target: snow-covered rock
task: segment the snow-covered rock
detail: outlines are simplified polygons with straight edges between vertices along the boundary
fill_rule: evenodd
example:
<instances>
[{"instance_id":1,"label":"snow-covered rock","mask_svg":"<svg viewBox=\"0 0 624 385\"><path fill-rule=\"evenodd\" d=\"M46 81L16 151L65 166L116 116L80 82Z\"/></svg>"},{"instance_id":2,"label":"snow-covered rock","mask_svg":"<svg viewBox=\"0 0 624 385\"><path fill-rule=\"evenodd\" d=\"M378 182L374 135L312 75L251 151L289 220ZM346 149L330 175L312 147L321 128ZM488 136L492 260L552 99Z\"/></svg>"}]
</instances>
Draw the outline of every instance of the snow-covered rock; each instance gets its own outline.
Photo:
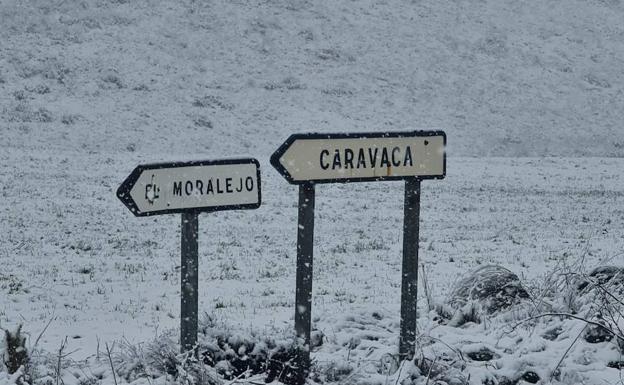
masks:
<instances>
[{"instance_id":1,"label":"snow-covered rock","mask_svg":"<svg viewBox=\"0 0 624 385\"><path fill-rule=\"evenodd\" d=\"M596 288L601 288L615 294L621 295L624 294L624 267L614 266L598 266L591 271L588 276L579 286L579 291L583 294L591 292Z\"/></svg>"},{"instance_id":2,"label":"snow-covered rock","mask_svg":"<svg viewBox=\"0 0 624 385\"><path fill-rule=\"evenodd\" d=\"M494 265L489 265L480 268L471 273L456 284L453 290L448 304L457 311L472 302L476 302L480 304L482 310L489 314L495 313L508 308L524 300L529 298L529 294L522 285L518 276L509 270L500 266Z\"/></svg>"}]
</instances>

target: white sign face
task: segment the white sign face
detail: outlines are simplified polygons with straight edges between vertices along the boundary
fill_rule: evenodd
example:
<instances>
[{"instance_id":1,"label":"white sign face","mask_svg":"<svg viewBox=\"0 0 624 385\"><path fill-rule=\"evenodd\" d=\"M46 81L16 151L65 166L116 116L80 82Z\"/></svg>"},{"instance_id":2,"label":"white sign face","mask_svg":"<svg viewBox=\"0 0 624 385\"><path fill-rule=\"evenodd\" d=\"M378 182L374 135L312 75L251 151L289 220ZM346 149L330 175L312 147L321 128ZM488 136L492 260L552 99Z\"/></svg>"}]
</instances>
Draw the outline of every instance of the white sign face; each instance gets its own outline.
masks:
<instances>
[{"instance_id":1,"label":"white sign face","mask_svg":"<svg viewBox=\"0 0 624 385\"><path fill-rule=\"evenodd\" d=\"M237 159L230 160L161 164L145 165L137 167L118 190L118 196L127 207L137 216L172 213L190 211L211 211L233 209L258 208L261 202L259 163L254 159Z\"/></svg>"},{"instance_id":2,"label":"white sign face","mask_svg":"<svg viewBox=\"0 0 624 385\"><path fill-rule=\"evenodd\" d=\"M430 178L443 178L445 174L445 155L446 135L441 131L421 131L420 132L355 134L313 134L293 135L272 155L271 164L290 182L295 184L309 182L319 183L403 179L414 177L425 179Z\"/></svg>"}]
</instances>

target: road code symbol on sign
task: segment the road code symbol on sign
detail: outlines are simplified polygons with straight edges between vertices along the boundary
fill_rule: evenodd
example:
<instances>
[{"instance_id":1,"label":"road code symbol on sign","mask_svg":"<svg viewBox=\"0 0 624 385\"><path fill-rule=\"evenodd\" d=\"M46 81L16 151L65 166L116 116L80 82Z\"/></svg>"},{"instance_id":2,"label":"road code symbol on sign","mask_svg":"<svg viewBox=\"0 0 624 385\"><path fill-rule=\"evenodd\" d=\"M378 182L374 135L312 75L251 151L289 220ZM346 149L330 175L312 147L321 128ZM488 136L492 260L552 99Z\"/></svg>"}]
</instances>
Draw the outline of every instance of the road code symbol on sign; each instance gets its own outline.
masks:
<instances>
[{"instance_id":1,"label":"road code symbol on sign","mask_svg":"<svg viewBox=\"0 0 624 385\"><path fill-rule=\"evenodd\" d=\"M253 209L260 206L261 200L259 163L256 159L247 158L243 159L229 159L209 161L180 162L138 165L117 190L117 197L137 216L143 216L194 211L211 211L235 209Z\"/></svg>"},{"instance_id":2,"label":"road code symbol on sign","mask_svg":"<svg viewBox=\"0 0 624 385\"><path fill-rule=\"evenodd\" d=\"M411 132L375 133L353 134L349 133L335 134L297 134L290 136L271 158L271 163L291 184L393 180L415 177L422 179L442 179L445 175L445 156L446 134L441 131L415 131Z\"/></svg>"}]
</instances>

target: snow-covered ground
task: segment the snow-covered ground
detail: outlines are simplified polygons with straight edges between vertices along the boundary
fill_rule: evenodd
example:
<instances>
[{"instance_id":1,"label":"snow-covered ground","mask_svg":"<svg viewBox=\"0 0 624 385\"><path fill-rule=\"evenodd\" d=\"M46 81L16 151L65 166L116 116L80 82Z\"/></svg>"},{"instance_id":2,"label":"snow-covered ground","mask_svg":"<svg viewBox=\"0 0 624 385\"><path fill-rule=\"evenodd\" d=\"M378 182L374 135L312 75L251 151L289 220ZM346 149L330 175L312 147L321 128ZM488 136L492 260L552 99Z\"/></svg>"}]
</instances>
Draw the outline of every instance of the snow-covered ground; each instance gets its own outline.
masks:
<instances>
[{"instance_id":1,"label":"snow-covered ground","mask_svg":"<svg viewBox=\"0 0 624 385\"><path fill-rule=\"evenodd\" d=\"M12 328L21 322L34 340L52 319L38 346L56 352L67 335L71 360L91 359L112 341L145 342L179 326L179 215L136 218L114 197L116 188L137 164L157 161L206 159L245 155L257 157L262 164L263 204L260 209L200 215L200 311L234 328L272 333L293 328L297 192L270 167L268 157L291 133L444 129L449 137L447 179L422 182L421 259L435 298L441 303L459 277L479 266L496 262L514 271L528 286L538 282L559 263L584 258L587 268L600 264L624 264L624 159L606 157L624 155L624 5L618 1L359 1L190 2L134 1L1 1L0 9L0 327ZM396 348L399 308L403 188L400 182L318 186L317 191L313 311L316 324L338 346L353 334L348 317L355 317L380 333L374 360ZM319 361L353 364L367 359L331 344L315 353ZM458 349L476 342L443 326L432 334ZM589 378L615 383L619 371L596 366ZM566 345L542 360L539 371L554 368ZM429 323L421 294L421 325L426 331ZM494 330L477 334L492 341Z\"/></svg>"},{"instance_id":2,"label":"snow-covered ground","mask_svg":"<svg viewBox=\"0 0 624 385\"><path fill-rule=\"evenodd\" d=\"M124 339L134 343L150 340L168 328L178 328L179 300L179 215L144 218L135 218L114 196L116 186L130 170L120 158L109 163L73 166L52 154L44 156L8 151L14 166L3 166L2 233L2 325L7 327L22 321L35 336L53 318L39 345L54 352L66 335L70 337L68 349L81 349L72 355L75 360L95 355L98 344ZM621 264L624 245L624 161L617 159L449 158L447 179L423 182L421 237L421 256L436 300L443 301L451 285L462 275L483 264L499 263L517 273L526 284L540 280L560 261L574 261L585 255L588 267L600 264ZM297 189L285 183L275 171L266 166L262 171L265 194L261 209L200 215L200 310L243 330L280 330L293 328ZM324 319L339 314L377 311L398 321L400 282L402 212L402 182L318 186L317 193L313 315L321 324L332 325ZM424 309L424 297L421 285L420 308ZM398 324L394 323L394 337L398 336Z\"/></svg>"}]
</instances>

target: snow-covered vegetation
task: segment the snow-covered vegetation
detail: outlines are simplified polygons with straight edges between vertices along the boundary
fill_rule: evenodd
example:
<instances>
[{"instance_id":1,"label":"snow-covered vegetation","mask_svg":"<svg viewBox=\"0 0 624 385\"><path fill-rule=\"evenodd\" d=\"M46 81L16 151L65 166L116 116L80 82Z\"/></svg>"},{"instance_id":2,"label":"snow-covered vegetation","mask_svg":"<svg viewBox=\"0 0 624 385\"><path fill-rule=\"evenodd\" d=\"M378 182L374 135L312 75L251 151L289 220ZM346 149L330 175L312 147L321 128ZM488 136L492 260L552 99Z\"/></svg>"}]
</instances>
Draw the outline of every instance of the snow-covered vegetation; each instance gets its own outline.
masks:
<instances>
[{"instance_id":1,"label":"snow-covered vegetation","mask_svg":"<svg viewBox=\"0 0 624 385\"><path fill-rule=\"evenodd\" d=\"M624 266L624 22L624 3L615 0L353 1L121 1L0 0L0 325L2 332L0 383L67 384L263 383L266 379L286 382L298 350L293 334L297 192L269 166L268 157L290 133L443 129L448 135L448 175L443 181L423 181L417 350L414 359L400 364L396 358L398 342L403 184L399 182L317 186L313 304L313 342L311 382L331 384L622 384L622 279L617 269ZM260 209L200 215L200 359L179 355L180 217L175 215L135 219L115 197L115 189L138 163L220 158L238 155L257 157L262 164L263 204Z\"/></svg>"}]
</instances>

